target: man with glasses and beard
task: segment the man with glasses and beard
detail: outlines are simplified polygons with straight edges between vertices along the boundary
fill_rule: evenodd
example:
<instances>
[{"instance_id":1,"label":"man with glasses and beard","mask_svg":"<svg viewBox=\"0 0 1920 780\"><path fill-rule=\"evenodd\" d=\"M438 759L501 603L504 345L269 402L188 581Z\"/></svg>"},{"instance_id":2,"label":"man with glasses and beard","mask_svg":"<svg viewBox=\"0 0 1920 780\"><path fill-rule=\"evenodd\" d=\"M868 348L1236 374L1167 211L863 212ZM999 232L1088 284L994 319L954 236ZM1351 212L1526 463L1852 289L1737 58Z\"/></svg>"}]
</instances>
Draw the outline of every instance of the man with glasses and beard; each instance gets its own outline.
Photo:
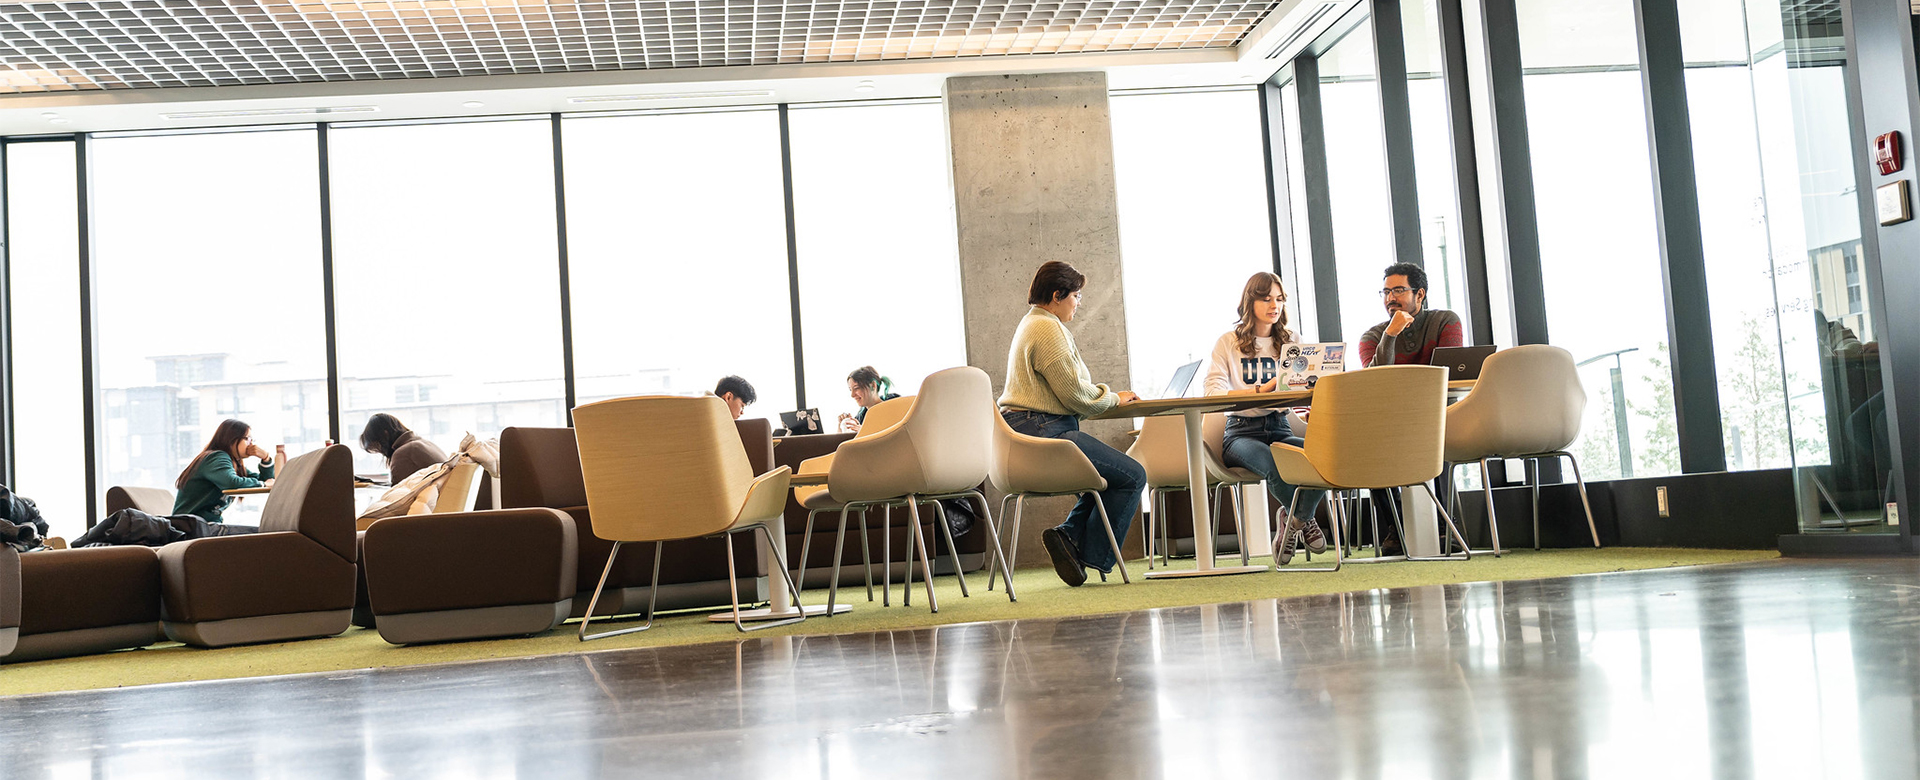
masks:
<instances>
[{"instance_id":1,"label":"man with glasses and beard","mask_svg":"<svg viewBox=\"0 0 1920 780\"><path fill-rule=\"evenodd\" d=\"M1429 365L1434 350L1439 347L1463 346L1463 336L1459 317L1449 310L1426 308L1428 278L1420 266L1408 263L1397 263L1386 268L1381 296L1390 319L1374 326L1362 335L1359 345L1360 361L1364 367L1391 365Z\"/></svg>"},{"instance_id":2,"label":"man with glasses and beard","mask_svg":"<svg viewBox=\"0 0 1920 780\"><path fill-rule=\"evenodd\" d=\"M1360 362L1365 367L1396 365L1428 365L1436 348L1463 346L1463 335L1459 317L1453 311L1426 308L1428 279L1420 265L1397 263L1385 268L1381 297L1390 319L1374 326L1362 335L1359 345ZM1375 510L1382 517L1397 516L1398 491L1371 491ZM1402 546L1393 524L1382 522L1380 552L1385 555L1400 555ZM1439 495L1444 498L1451 487L1442 480Z\"/></svg>"}]
</instances>

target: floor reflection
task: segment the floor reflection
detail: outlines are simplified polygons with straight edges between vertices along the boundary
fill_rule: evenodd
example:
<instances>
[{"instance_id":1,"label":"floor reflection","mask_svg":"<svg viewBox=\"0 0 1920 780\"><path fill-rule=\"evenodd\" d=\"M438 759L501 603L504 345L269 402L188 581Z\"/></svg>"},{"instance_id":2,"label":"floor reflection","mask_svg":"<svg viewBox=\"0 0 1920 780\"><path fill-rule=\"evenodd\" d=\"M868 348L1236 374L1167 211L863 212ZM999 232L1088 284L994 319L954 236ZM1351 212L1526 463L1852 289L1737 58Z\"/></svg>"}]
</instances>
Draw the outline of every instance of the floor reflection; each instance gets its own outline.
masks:
<instances>
[{"instance_id":1,"label":"floor reflection","mask_svg":"<svg viewBox=\"0 0 1920 780\"><path fill-rule=\"evenodd\" d=\"M1433 586L1076 618L968 625L889 633L759 639L709 645L286 678L193 684L0 700L0 720L12 727L0 773L9 777L227 776L426 777L636 776L853 777L952 776L1103 777L1234 776L1515 778L1655 775L1678 777L1916 777L1920 568L1910 561L1784 562L1520 582Z\"/></svg>"}]
</instances>

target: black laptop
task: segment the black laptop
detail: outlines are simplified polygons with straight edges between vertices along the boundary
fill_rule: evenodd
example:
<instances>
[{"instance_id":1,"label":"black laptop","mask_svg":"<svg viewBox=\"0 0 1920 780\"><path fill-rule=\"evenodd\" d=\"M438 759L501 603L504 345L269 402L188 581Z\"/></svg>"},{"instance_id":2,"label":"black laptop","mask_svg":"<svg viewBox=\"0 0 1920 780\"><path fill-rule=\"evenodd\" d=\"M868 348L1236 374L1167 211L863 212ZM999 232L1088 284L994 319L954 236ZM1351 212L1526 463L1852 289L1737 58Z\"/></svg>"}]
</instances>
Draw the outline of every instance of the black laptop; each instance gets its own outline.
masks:
<instances>
[{"instance_id":1,"label":"black laptop","mask_svg":"<svg viewBox=\"0 0 1920 780\"><path fill-rule=\"evenodd\" d=\"M1447 367L1450 381L1473 380L1478 378L1485 360L1498 349L1494 346L1463 346L1461 347L1439 347L1434 350L1429 364Z\"/></svg>"},{"instance_id":2,"label":"black laptop","mask_svg":"<svg viewBox=\"0 0 1920 780\"><path fill-rule=\"evenodd\" d=\"M820 413L817 409L805 409L788 412L780 412L779 417L788 435L800 435L819 434L824 432Z\"/></svg>"}]
</instances>

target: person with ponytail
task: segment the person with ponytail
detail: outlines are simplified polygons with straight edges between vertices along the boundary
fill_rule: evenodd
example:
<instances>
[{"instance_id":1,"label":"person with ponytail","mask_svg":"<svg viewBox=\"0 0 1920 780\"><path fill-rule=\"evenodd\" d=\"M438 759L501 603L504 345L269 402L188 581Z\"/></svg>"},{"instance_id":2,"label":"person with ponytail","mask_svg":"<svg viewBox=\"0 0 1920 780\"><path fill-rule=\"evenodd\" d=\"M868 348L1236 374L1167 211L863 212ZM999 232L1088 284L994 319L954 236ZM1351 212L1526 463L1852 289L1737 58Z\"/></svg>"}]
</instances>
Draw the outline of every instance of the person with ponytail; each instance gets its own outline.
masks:
<instances>
[{"instance_id":1,"label":"person with ponytail","mask_svg":"<svg viewBox=\"0 0 1920 780\"><path fill-rule=\"evenodd\" d=\"M852 399L858 406L857 411L851 414L842 413L838 418L842 432L856 433L860 430L868 409L884 401L900 397L897 393L891 392L892 384L890 378L880 375L873 366L863 366L850 373L847 378L848 388Z\"/></svg>"},{"instance_id":2,"label":"person with ponytail","mask_svg":"<svg viewBox=\"0 0 1920 780\"><path fill-rule=\"evenodd\" d=\"M275 469L285 458L285 445L277 445L272 454L254 442L249 425L236 419L226 419L218 425L206 446L186 467L176 479L176 500L172 511L174 515L190 514L212 523L222 523L222 513L234 498L223 494L225 490L271 485ZM258 472L245 470L245 458L258 458Z\"/></svg>"},{"instance_id":3,"label":"person with ponytail","mask_svg":"<svg viewBox=\"0 0 1920 780\"><path fill-rule=\"evenodd\" d=\"M1213 351L1205 383L1205 394L1217 395L1235 392L1275 392L1284 380L1280 356L1285 345L1297 341L1288 326L1287 295L1280 277L1261 271L1247 281L1236 312L1240 318L1235 328L1220 337ZM1298 489L1280 479L1269 445L1278 442L1300 445L1305 441L1294 435L1281 408L1229 412L1223 446L1223 460L1227 466L1247 469L1263 476L1271 497L1277 504L1275 528L1285 529L1280 547L1275 553L1276 563L1285 565L1299 543L1316 554L1326 549L1325 537L1317 522L1312 521L1324 491L1310 491L1298 497L1297 517L1287 516Z\"/></svg>"}]
</instances>

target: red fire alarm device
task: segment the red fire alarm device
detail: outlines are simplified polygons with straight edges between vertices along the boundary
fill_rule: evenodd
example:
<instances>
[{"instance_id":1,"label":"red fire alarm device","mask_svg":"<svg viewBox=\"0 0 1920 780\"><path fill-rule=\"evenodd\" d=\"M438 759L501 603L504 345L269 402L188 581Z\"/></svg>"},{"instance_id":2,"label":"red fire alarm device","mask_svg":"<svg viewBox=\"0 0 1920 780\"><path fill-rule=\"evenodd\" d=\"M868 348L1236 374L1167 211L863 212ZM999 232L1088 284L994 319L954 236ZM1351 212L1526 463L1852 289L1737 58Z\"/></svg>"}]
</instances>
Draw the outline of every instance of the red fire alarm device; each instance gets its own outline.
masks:
<instances>
[{"instance_id":1,"label":"red fire alarm device","mask_svg":"<svg viewBox=\"0 0 1920 780\"><path fill-rule=\"evenodd\" d=\"M1875 140L1876 161L1881 175L1890 175L1900 172L1903 167L1903 158L1900 143L1900 135L1897 131L1881 134Z\"/></svg>"}]
</instances>

